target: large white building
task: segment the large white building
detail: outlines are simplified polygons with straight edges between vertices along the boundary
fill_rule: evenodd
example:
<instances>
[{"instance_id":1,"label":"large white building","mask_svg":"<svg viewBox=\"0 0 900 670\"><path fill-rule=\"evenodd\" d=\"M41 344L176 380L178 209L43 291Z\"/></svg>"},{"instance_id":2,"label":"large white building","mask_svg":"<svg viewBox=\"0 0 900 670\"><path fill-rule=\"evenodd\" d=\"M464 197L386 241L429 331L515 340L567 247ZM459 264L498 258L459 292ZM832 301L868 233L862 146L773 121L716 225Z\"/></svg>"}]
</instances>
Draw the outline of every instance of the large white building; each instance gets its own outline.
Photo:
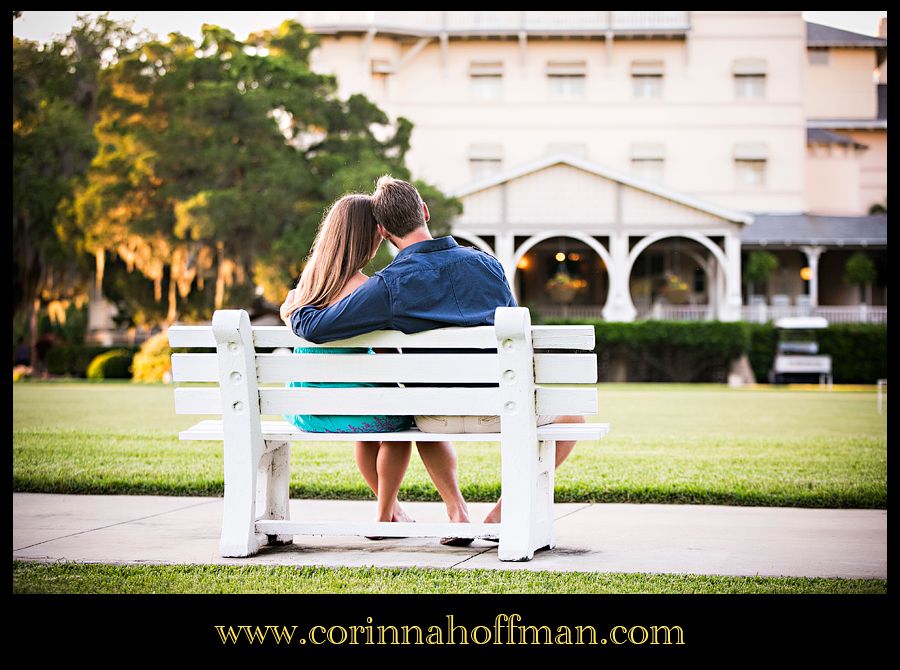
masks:
<instances>
[{"instance_id":1,"label":"large white building","mask_svg":"<svg viewBox=\"0 0 900 670\"><path fill-rule=\"evenodd\" d=\"M455 237L496 254L521 301L546 314L564 313L625 321L642 317L735 319L817 311L831 320L884 320L886 313L886 213L869 215L872 205L887 205L886 18L879 39L805 22L799 12L416 11L412 12L305 11L296 18L322 40L312 56L315 71L337 75L341 97L362 92L392 117L407 117L415 124L408 161L412 173L461 198L465 210L452 224ZM859 308L860 289L841 280L847 258L862 249L880 270L867 307ZM775 252L781 265L764 286L744 286L741 259L759 248Z\"/></svg>"}]
</instances>

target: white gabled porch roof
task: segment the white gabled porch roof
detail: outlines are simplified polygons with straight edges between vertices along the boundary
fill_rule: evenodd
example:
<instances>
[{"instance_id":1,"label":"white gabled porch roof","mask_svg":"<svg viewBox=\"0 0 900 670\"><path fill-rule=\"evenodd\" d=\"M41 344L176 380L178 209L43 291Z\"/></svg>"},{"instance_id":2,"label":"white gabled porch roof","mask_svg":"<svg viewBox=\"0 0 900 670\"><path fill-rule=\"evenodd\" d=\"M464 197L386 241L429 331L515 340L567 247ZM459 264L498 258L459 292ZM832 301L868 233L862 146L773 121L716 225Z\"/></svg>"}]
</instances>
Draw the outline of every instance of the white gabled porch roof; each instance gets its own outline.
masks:
<instances>
[{"instance_id":1,"label":"white gabled porch roof","mask_svg":"<svg viewBox=\"0 0 900 670\"><path fill-rule=\"evenodd\" d=\"M531 162L501 171L485 178L468 183L450 192L454 197L462 197L481 191L558 164L563 164L592 173L610 180L727 220L748 225L753 223L754 218L752 214L723 207L664 187L656 183L594 163L573 155L564 153L554 153Z\"/></svg>"}]
</instances>

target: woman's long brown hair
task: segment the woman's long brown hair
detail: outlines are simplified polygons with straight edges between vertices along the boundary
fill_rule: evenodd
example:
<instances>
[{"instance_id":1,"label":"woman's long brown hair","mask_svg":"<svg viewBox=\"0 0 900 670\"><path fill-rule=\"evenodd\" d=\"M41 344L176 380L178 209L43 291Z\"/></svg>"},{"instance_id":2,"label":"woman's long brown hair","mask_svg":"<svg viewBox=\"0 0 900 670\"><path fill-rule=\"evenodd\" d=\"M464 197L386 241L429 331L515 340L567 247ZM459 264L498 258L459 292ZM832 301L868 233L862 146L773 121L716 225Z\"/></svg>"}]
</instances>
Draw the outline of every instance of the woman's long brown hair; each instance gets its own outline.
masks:
<instances>
[{"instance_id":1,"label":"woman's long brown hair","mask_svg":"<svg viewBox=\"0 0 900 670\"><path fill-rule=\"evenodd\" d=\"M293 313L298 307L310 305L319 308L329 305L342 291L351 277L363 268L371 259L376 248L377 231L371 205L371 196L363 194L348 194L337 200L323 218L299 281L289 313Z\"/></svg>"}]
</instances>

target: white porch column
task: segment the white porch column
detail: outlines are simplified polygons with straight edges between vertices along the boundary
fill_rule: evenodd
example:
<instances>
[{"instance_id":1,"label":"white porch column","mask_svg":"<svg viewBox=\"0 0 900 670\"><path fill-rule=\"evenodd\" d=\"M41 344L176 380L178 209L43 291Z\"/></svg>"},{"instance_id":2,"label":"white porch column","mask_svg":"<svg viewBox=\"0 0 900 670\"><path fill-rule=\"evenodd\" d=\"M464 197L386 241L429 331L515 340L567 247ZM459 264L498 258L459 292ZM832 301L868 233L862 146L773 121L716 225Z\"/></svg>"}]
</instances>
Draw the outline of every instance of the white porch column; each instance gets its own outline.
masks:
<instances>
[{"instance_id":1,"label":"white porch column","mask_svg":"<svg viewBox=\"0 0 900 670\"><path fill-rule=\"evenodd\" d=\"M609 280L608 296L606 304L602 310L603 318L607 321L631 322L635 319L637 312L630 294L629 280L630 276L628 236L626 232L615 232L610 237L610 267L608 268Z\"/></svg>"},{"instance_id":2,"label":"white porch column","mask_svg":"<svg viewBox=\"0 0 900 670\"><path fill-rule=\"evenodd\" d=\"M719 304L719 321L738 321L741 317L741 308L742 304L740 287L741 283L741 242L739 236L734 234L730 234L725 236L725 252L727 263L725 270L725 299Z\"/></svg>"},{"instance_id":3,"label":"white porch column","mask_svg":"<svg viewBox=\"0 0 900 670\"><path fill-rule=\"evenodd\" d=\"M820 256L826 249L821 246L805 246L800 248L806 255L811 273L810 280L810 295L811 305L814 309L819 306L818 291L818 267Z\"/></svg>"},{"instance_id":4,"label":"white porch column","mask_svg":"<svg viewBox=\"0 0 900 670\"><path fill-rule=\"evenodd\" d=\"M514 238L511 233L503 232L495 235L495 255L503 267L508 281L515 295L515 274L516 270L515 257ZM515 299L520 300L517 294Z\"/></svg>"}]
</instances>

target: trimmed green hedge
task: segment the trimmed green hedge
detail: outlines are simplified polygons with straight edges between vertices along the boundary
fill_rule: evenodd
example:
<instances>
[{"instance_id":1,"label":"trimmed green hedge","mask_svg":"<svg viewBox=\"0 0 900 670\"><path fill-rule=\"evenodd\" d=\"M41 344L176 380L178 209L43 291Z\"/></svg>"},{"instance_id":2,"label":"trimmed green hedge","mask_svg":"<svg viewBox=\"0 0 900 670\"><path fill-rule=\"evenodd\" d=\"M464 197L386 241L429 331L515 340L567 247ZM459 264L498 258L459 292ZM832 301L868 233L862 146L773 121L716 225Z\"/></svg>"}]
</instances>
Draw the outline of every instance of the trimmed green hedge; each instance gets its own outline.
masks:
<instances>
[{"instance_id":1,"label":"trimmed green hedge","mask_svg":"<svg viewBox=\"0 0 900 670\"><path fill-rule=\"evenodd\" d=\"M87 368L86 375L88 379L131 379L131 368L134 352L122 349L115 349L103 353L94 358Z\"/></svg>"},{"instance_id":2,"label":"trimmed green hedge","mask_svg":"<svg viewBox=\"0 0 900 670\"><path fill-rule=\"evenodd\" d=\"M47 368L49 373L54 375L86 378L87 369L91 362L98 356L114 349L129 352L132 356L137 351L137 347L110 347L87 345L60 345L50 348L47 354Z\"/></svg>"},{"instance_id":3,"label":"trimmed green hedge","mask_svg":"<svg viewBox=\"0 0 900 670\"><path fill-rule=\"evenodd\" d=\"M547 320L547 324L576 324L591 325L595 328L599 381L668 382L726 382L732 360L746 353L758 382L765 383L774 358L777 336L773 323L759 324L744 322L643 321L630 323L608 322L590 322L557 319ZM819 339L821 353L832 355L834 382L839 383L873 383L879 378L887 378L887 328L880 324L835 324L821 332Z\"/></svg>"}]
</instances>

